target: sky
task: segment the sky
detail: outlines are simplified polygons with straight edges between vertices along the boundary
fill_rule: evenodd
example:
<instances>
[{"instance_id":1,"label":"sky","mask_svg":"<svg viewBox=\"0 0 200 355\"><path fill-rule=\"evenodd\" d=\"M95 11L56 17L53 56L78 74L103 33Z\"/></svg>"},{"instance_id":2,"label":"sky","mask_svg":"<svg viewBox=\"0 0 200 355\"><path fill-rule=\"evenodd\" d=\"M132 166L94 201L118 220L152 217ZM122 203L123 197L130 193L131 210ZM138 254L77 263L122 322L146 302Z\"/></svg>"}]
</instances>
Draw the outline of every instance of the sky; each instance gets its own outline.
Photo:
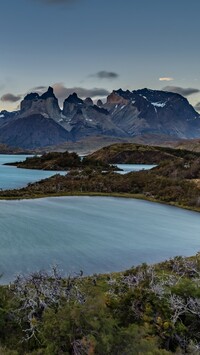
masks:
<instances>
[{"instance_id":1,"label":"sky","mask_svg":"<svg viewBox=\"0 0 200 355\"><path fill-rule=\"evenodd\" d=\"M49 85L53 86L60 103L71 93L75 91L82 97L103 98L114 89L134 90L146 87L153 89L173 91L184 95L200 111L200 48L199 43L200 23L199 19L200 7L200 0L67 0L1 0L0 5L0 109L15 110L19 105L20 101L26 93L33 91L44 92Z\"/></svg>"}]
</instances>

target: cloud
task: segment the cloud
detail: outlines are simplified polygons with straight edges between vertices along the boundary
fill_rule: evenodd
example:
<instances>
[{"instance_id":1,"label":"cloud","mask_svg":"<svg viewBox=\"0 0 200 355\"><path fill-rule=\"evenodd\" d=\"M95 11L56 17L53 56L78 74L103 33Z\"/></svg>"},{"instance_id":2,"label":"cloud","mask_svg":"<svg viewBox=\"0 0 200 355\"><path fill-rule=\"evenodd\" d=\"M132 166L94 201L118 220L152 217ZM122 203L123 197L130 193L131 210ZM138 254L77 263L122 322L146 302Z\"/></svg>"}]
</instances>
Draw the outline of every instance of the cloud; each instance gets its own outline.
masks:
<instances>
[{"instance_id":1,"label":"cloud","mask_svg":"<svg viewBox=\"0 0 200 355\"><path fill-rule=\"evenodd\" d=\"M159 81L172 81L175 79L171 77L161 77L160 76Z\"/></svg>"},{"instance_id":2,"label":"cloud","mask_svg":"<svg viewBox=\"0 0 200 355\"><path fill-rule=\"evenodd\" d=\"M100 71L94 74L91 74L90 77L95 77L99 79L115 79L119 77L119 74L115 72L104 71Z\"/></svg>"},{"instance_id":3,"label":"cloud","mask_svg":"<svg viewBox=\"0 0 200 355\"><path fill-rule=\"evenodd\" d=\"M196 88L185 88L173 86L167 86L162 89L164 91L165 91L177 93L183 96L187 96L200 92L200 90Z\"/></svg>"},{"instance_id":4,"label":"cloud","mask_svg":"<svg viewBox=\"0 0 200 355\"><path fill-rule=\"evenodd\" d=\"M194 107L194 108L196 111L200 111L200 102L198 102Z\"/></svg>"},{"instance_id":5,"label":"cloud","mask_svg":"<svg viewBox=\"0 0 200 355\"><path fill-rule=\"evenodd\" d=\"M54 92L56 97L60 100L67 98L69 95L75 92L76 92L78 96L82 98L91 97L91 98L98 97L103 97L109 95L110 93L109 91L103 88L93 88L89 89L81 87L76 87L68 88L63 85L63 83L55 83L55 84L51 86L54 88Z\"/></svg>"},{"instance_id":6,"label":"cloud","mask_svg":"<svg viewBox=\"0 0 200 355\"><path fill-rule=\"evenodd\" d=\"M89 89L81 87L70 87L72 88L65 87L63 83L56 83L52 85L55 95L61 103L65 99L71 94L73 94L75 91L79 97L84 98L89 97L93 98L98 97L104 97L110 94L110 93L107 89L101 88L93 88ZM6 102L16 102L22 99L28 93L32 92L36 92L40 95L44 93L47 89L49 87L45 86L42 86L42 85L33 88L29 90L23 95L19 94L20 95L15 95L11 93L7 93L3 95L0 99L1 101Z\"/></svg>"},{"instance_id":7,"label":"cloud","mask_svg":"<svg viewBox=\"0 0 200 355\"><path fill-rule=\"evenodd\" d=\"M36 92L40 95L42 95L48 88L48 86L41 86L43 85L34 87L27 92L26 95L27 93Z\"/></svg>"},{"instance_id":8,"label":"cloud","mask_svg":"<svg viewBox=\"0 0 200 355\"><path fill-rule=\"evenodd\" d=\"M46 90L48 88L45 86L36 86L38 87L34 87L32 90L38 91L42 90Z\"/></svg>"},{"instance_id":9,"label":"cloud","mask_svg":"<svg viewBox=\"0 0 200 355\"><path fill-rule=\"evenodd\" d=\"M11 93L6 93L8 94L4 94L1 98L1 101L6 102L15 102L19 101L22 97L22 95L14 95Z\"/></svg>"}]
</instances>

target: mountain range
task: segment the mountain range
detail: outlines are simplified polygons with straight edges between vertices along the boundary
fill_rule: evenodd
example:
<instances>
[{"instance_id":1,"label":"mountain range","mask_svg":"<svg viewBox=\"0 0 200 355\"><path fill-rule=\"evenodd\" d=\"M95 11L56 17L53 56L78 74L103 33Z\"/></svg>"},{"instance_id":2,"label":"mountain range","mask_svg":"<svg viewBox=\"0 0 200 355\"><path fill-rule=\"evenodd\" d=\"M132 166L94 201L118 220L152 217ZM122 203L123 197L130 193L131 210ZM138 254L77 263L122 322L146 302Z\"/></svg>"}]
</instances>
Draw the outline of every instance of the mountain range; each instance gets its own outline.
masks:
<instances>
[{"instance_id":1,"label":"mountain range","mask_svg":"<svg viewBox=\"0 0 200 355\"><path fill-rule=\"evenodd\" d=\"M187 99L178 94L169 92L155 90L145 89L131 91L124 91L121 89L114 91L108 96L105 104L99 99L95 105L91 98L81 99L74 93L64 100L62 111L59 106L58 100L54 94L53 88L49 87L47 91L43 94L33 93L27 94L21 102L19 110L14 112L0 111L0 143L6 144L12 147L19 147L27 149L31 149L57 145L66 142L75 142L85 139L97 136L103 136L127 139L144 135L157 135L174 139L191 139L200 137L200 116L189 103Z\"/></svg>"}]
</instances>

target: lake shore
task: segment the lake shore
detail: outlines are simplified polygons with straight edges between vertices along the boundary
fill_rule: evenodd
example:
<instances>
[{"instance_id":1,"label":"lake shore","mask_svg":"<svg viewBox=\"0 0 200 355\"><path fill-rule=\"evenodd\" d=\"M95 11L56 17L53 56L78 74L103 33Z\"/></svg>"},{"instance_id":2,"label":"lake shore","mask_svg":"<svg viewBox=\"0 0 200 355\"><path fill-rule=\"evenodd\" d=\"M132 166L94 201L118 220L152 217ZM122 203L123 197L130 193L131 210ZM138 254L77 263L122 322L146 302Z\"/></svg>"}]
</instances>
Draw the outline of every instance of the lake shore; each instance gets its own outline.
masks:
<instances>
[{"instance_id":1,"label":"lake shore","mask_svg":"<svg viewBox=\"0 0 200 355\"><path fill-rule=\"evenodd\" d=\"M173 202L167 202L155 199L141 194L119 193L104 193L92 192L88 193L80 192L66 193L64 192L62 193L40 194L36 194L33 196L28 196L26 195L18 197L14 196L9 196L1 197L0 195L0 201L32 200L38 199L42 199L54 197L71 197L75 196L98 197L106 197L121 198L132 199L143 200L155 203L160 204L166 205L183 209L195 212L200 213L200 208L188 206L181 205L177 203Z\"/></svg>"}]
</instances>

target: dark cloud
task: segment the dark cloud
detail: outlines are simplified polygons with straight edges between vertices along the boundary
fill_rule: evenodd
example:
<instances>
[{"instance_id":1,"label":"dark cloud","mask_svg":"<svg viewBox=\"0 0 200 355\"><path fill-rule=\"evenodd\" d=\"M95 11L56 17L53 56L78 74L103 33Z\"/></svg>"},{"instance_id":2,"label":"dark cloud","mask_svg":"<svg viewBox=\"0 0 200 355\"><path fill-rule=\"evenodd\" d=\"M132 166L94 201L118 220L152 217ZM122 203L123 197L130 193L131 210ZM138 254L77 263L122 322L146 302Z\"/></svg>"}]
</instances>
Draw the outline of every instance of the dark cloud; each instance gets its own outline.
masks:
<instances>
[{"instance_id":1,"label":"dark cloud","mask_svg":"<svg viewBox=\"0 0 200 355\"><path fill-rule=\"evenodd\" d=\"M91 74L90 77L95 77L99 79L115 79L119 77L119 76L120 75L115 72L104 71L100 71L94 74Z\"/></svg>"},{"instance_id":2,"label":"dark cloud","mask_svg":"<svg viewBox=\"0 0 200 355\"><path fill-rule=\"evenodd\" d=\"M34 87L32 90L38 91L42 90L46 90L48 88L45 86L36 86L38 87Z\"/></svg>"},{"instance_id":3,"label":"dark cloud","mask_svg":"<svg viewBox=\"0 0 200 355\"><path fill-rule=\"evenodd\" d=\"M26 94L33 92L37 92L40 96L41 95L46 91L48 87L46 86L38 86L36 87L35 87L29 90Z\"/></svg>"},{"instance_id":4,"label":"dark cloud","mask_svg":"<svg viewBox=\"0 0 200 355\"><path fill-rule=\"evenodd\" d=\"M93 88L89 89L81 87L75 87L69 88L65 87L62 83L57 83L53 85L52 85L54 89L54 92L57 98L60 100L67 98L69 95L75 92L76 92L78 96L82 98L91 97L91 98L98 97L103 97L109 95L110 92L107 90L103 88Z\"/></svg>"},{"instance_id":5,"label":"dark cloud","mask_svg":"<svg viewBox=\"0 0 200 355\"><path fill-rule=\"evenodd\" d=\"M6 93L8 94L4 94L1 98L1 101L6 102L15 102L19 101L22 97L22 95L14 95L10 93Z\"/></svg>"},{"instance_id":6,"label":"dark cloud","mask_svg":"<svg viewBox=\"0 0 200 355\"><path fill-rule=\"evenodd\" d=\"M200 92L200 90L195 88L185 88L173 86L167 86L162 89L163 90L165 91L177 93L183 96L187 96L186 97L193 94Z\"/></svg>"},{"instance_id":7,"label":"dark cloud","mask_svg":"<svg viewBox=\"0 0 200 355\"><path fill-rule=\"evenodd\" d=\"M200 111L200 102L198 102L194 107L194 108L196 111Z\"/></svg>"}]
</instances>

